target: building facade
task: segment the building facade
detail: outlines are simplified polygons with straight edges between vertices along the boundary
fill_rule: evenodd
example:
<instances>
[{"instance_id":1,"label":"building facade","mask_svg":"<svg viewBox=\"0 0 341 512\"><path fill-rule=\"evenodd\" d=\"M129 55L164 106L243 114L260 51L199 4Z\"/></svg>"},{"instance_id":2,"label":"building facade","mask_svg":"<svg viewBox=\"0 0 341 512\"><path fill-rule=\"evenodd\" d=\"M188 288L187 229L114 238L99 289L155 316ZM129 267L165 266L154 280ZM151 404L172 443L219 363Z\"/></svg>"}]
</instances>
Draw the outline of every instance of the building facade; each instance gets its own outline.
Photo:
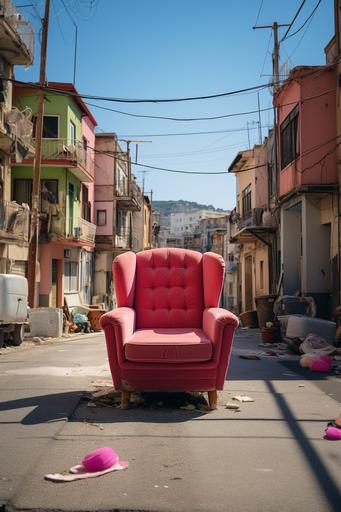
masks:
<instances>
[{"instance_id":1,"label":"building facade","mask_svg":"<svg viewBox=\"0 0 341 512\"><path fill-rule=\"evenodd\" d=\"M281 255L282 289L283 294L300 294L314 297L317 305L317 315L329 319L332 310L338 303L338 178L336 162L336 100L334 91L336 79L335 68L328 66L307 66L293 69L287 81L279 90L274 100L277 111L278 123L277 128L278 150L278 195L281 219Z\"/></svg>"},{"instance_id":2,"label":"building facade","mask_svg":"<svg viewBox=\"0 0 341 512\"><path fill-rule=\"evenodd\" d=\"M31 110L27 108L19 110L12 104L13 86L11 81L4 78L12 79L14 75L13 70L15 65L23 65L28 66L33 63L34 51L34 31L27 21L20 15L10 0L0 0L0 139L0 273L16 273L22 275L27 275L30 210L27 203L22 205L12 200L11 167L11 159L19 163L26 155L34 156L34 150L32 138L33 127Z\"/></svg>"},{"instance_id":3,"label":"building facade","mask_svg":"<svg viewBox=\"0 0 341 512\"><path fill-rule=\"evenodd\" d=\"M135 178L131 172L131 165L129 153L122 150L119 144L115 133L97 133L96 138L95 169L95 217L97 226L95 260L94 293L98 301L103 302L109 307L113 307L115 303L113 292L112 262L115 257L124 252L129 251L135 252L151 247L151 206L149 198L145 197Z\"/></svg>"},{"instance_id":4,"label":"building facade","mask_svg":"<svg viewBox=\"0 0 341 512\"><path fill-rule=\"evenodd\" d=\"M235 211L231 212L230 219L231 225L231 242L239 245L239 262L238 269L239 275L238 279L239 285L238 295L241 311L249 311L256 308L256 296L264 296L272 293L276 282L276 274L274 262L276 261L276 225L275 220L269 209L269 196L267 146L264 144L256 145L251 149L239 152L229 167L229 172L233 172L236 177L236 191L237 205Z\"/></svg>"},{"instance_id":5,"label":"building facade","mask_svg":"<svg viewBox=\"0 0 341 512\"><path fill-rule=\"evenodd\" d=\"M68 293L81 293L80 301L90 304L92 295L93 256L96 228L94 221L94 150L95 142L94 129L97 123L83 101L77 95L77 91L72 84L62 83L49 83L50 89L58 89L62 94L50 92L45 94L41 170L41 191L39 245L40 272L38 272L39 288L38 306L53 306L62 307L64 303L64 295ZM33 177L33 159L25 157L21 163L12 164L12 199L21 204L31 204ZM31 88L15 87L13 101L19 110L29 107L35 115L37 107L37 96Z\"/></svg>"}]
</instances>

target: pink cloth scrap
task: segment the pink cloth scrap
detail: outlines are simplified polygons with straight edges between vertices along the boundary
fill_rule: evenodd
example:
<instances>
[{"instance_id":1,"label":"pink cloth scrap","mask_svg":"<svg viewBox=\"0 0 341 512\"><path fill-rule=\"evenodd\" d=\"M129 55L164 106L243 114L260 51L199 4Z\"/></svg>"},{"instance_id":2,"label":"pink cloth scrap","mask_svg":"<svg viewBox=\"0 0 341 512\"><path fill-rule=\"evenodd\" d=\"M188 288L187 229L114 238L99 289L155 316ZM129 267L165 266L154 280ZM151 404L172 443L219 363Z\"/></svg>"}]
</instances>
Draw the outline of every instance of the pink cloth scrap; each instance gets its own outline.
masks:
<instances>
[{"instance_id":1,"label":"pink cloth scrap","mask_svg":"<svg viewBox=\"0 0 341 512\"><path fill-rule=\"evenodd\" d=\"M120 462L109 468L105 470L94 472L87 472L82 464L71 467L68 474L63 474L59 473L53 474L47 474L44 478L51 481L56 482L69 482L82 479L99 477L110 472L122 470L127 469L129 464L127 461L120 461Z\"/></svg>"}]
</instances>

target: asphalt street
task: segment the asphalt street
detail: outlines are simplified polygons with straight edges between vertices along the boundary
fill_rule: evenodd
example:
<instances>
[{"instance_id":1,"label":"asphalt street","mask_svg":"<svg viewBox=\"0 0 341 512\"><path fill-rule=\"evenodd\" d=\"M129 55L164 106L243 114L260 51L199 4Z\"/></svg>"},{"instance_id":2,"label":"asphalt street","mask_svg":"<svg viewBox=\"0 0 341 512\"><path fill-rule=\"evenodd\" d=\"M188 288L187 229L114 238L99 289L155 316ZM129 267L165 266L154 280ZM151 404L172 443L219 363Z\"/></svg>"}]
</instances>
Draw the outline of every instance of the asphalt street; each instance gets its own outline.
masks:
<instances>
[{"instance_id":1,"label":"asphalt street","mask_svg":"<svg viewBox=\"0 0 341 512\"><path fill-rule=\"evenodd\" d=\"M242 360L238 356L261 351L257 330L239 330L236 334L232 359L224 391L219 393L219 406L217 411L190 411L160 407L156 409L134 408L126 411L110 407L88 407L84 395L95 389L93 381L110 379L103 334L16 349L2 349L0 356L0 454L0 505L3 511L69 511L218 512L299 511L320 512L339 511L341 502L341 441L330 442L322 438L326 423L340 414L339 394L341 379L336 376L311 379L309 373L301 374L297 356L263 357L259 360ZM44 480L44 474L64 471L81 461L85 454L97 447L111 445L130 466L127 470L108 474L95 479L58 484ZM255 402L242 403L239 413L225 408L225 404L239 394L248 394Z\"/></svg>"}]
</instances>

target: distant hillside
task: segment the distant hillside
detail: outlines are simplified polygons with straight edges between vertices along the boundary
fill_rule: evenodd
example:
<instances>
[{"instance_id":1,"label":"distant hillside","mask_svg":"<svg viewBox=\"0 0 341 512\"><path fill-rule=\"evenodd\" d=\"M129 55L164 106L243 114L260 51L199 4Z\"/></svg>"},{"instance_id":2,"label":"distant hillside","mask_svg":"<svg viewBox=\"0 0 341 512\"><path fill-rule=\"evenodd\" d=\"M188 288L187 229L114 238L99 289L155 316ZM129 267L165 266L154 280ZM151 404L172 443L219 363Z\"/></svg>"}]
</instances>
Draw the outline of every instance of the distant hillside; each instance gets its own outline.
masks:
<instances>
[{"instance_id":1,"label":"distant hillside","mask_svg":"<svg viewBox=\"0 0 341 512\"><path fill-rule=\"evenodd\" d=\"M177 213L193 211L198 210L207 210L219 212L223 212L223 209L217 209L212 205L206 205L195 202L183 200L178 200L176 201L170 200L168 201L153 201L153 209L157 210L163 215L169 215L172 213Z\"/></svg>"}]
</instances>

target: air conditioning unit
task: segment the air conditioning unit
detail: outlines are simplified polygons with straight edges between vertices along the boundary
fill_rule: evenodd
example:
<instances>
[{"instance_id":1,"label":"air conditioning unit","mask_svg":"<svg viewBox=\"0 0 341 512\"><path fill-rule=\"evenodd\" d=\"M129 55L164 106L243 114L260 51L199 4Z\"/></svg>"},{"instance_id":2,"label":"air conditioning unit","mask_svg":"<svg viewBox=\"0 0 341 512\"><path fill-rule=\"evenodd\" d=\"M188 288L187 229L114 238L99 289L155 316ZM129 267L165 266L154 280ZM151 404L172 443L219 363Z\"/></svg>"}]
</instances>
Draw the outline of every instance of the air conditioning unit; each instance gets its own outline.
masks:
<instances>
[{"instance_id":1,"label":"air conditioning unit","mask_svg":"<svg viewBox=\"0 0 341 512\"><path fill-rule=\"evenodd\" d=\"M80 227L75 227L74 230L74 234L75 238L80 238L82 234L82 231Z\"/></svg>"}]
</instances>

